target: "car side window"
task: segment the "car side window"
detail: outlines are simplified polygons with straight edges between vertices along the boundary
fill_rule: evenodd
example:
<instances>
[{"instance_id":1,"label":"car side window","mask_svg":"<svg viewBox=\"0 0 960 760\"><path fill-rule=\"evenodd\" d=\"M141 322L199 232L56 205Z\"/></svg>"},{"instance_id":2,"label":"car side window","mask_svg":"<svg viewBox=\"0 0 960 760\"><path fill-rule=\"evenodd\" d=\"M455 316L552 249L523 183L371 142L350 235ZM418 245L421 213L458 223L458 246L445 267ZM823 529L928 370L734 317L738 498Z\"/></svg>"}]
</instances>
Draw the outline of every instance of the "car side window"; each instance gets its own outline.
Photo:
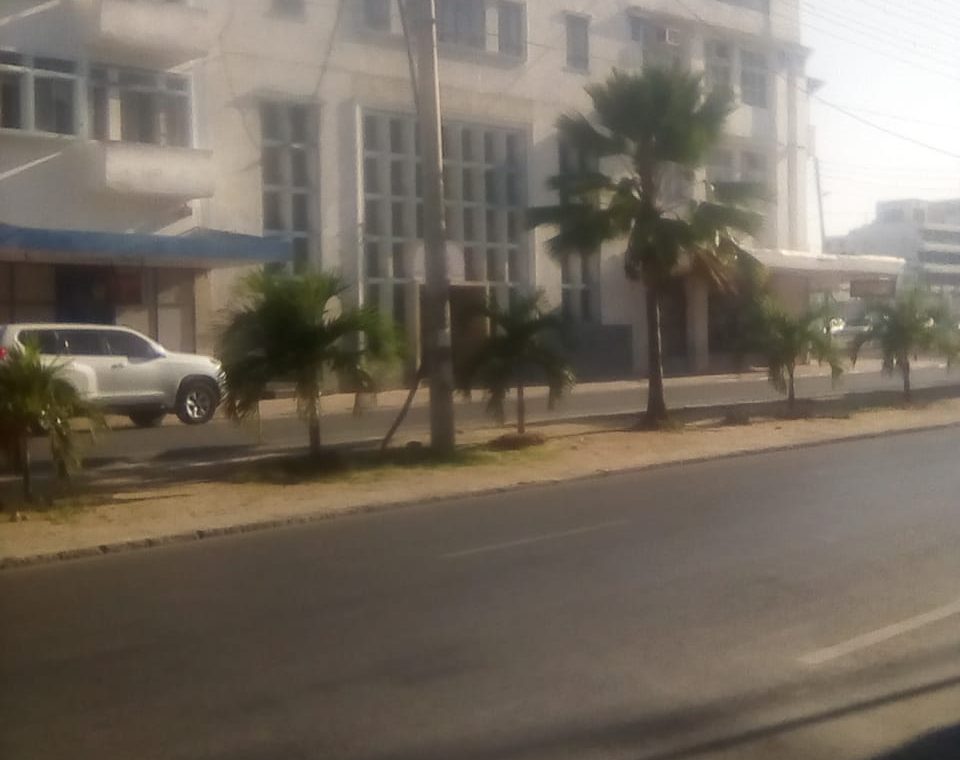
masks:
<instances>
[{"instance_id":1,"label":"car side window","mask_svg":"<svg viewBox=\"0 0 960 760\"><path fill-rule=\"evenodd\" d=\"M59 332L60 341L62 348L62 353L73 356L103 356L108 355L106 344L100 331L92 330L65 330Z\"/></svg>"},{"instance_id":2,"label":"car side window","mask_svg":"<svg viewBox=\"0 0 960 760\"><path fill-rule=\"evenodd\" d=\"M111 356L120 356L132 359L149 359L156 356L156 352L147 341L134 334L122 331L111 331L105 334L105 339Z\"/></svg>"},{"instance_id":3,"label":"car side window","mask_svg":"<svg viewBox=\"0 0 960 760\"><path fill-rule=\"evenodd\" d=\"M61 353L57 338L56 332L52 330L25 330L19 334L17 341L25 346L36 346L42 355L57 355Z\"/></svg>"}]
</instances>

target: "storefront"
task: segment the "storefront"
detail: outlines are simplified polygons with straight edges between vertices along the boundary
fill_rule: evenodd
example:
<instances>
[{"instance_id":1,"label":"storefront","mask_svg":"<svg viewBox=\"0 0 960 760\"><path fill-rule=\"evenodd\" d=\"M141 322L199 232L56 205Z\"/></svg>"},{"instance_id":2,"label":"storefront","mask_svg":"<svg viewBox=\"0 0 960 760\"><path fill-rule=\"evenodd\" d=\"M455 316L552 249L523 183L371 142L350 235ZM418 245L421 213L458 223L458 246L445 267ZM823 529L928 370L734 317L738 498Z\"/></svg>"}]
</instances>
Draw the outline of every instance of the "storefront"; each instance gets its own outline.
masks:
<instances>
[{"instance_id":1,"label":"storefront","mask_svg":"<svg viewBox=\"0 0 960 760\"><path fill-rule=\"evenodd\" d=\"M33 321L54 322L122 324L143 332L174 351L211 350L213 318L208 275L213 268L242 267L288 262L291 253L287 241L206 230L178 237L153 235L39 229L0 225L0 323Z\"/></svg>"}]
</instances>

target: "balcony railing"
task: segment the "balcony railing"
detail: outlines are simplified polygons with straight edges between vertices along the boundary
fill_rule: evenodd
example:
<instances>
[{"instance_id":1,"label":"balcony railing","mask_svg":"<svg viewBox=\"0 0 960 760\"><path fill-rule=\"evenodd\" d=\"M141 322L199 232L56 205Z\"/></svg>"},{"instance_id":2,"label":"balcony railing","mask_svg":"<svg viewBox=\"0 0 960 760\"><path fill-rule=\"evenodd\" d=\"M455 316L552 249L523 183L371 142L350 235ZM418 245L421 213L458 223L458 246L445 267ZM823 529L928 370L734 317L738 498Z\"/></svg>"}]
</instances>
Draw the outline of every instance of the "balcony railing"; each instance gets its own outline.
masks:
<instances>
[{"instance_id":1,"label":"balcony railing","mask_svg":"<svg viewBox=\"0 0 960 760\"><path fill-rule=\"evenodd\" d=\"M85 27L90 48L100 56L114 62L166 69L206 56L213 43L213 27L207 10L179 2L152 0L73 0Z\"/></svg>"},{"instance_id":2,"label":"balcony railing","mask_svg":"<svg viewBox=\"0 0 960 760\"><path fill-rule=\"evenodd\" d=\"M211 152L186 148L163 147L147 144L112 142L90 144L89 181L92 190L126 195L187 200L211 197L214 193L214 172Z\"/></svg>"}]
</instances>

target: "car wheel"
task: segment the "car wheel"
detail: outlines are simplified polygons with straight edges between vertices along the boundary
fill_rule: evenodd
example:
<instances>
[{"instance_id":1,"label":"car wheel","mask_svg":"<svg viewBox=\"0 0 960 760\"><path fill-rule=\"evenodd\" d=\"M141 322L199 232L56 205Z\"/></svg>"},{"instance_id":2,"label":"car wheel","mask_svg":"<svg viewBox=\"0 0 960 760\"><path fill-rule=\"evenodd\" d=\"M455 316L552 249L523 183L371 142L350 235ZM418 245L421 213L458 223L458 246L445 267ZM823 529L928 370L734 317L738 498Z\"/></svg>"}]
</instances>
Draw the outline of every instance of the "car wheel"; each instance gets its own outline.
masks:
<instances>
[{"instance_id":1,"label":"car wheel","mask_svg":"<svg viewBox=\"0 0 960 760\"><path fill-rule=\"evenodd\" d=\"M197 425L206 423L212 419L219 403L219 392L211 382L200 380L186 381L181 388L178 396L176 412L181 422L188 425Z\"/></svg>"},{"instance_id":2,"label":"car wheel","mask_svg":"<svg viewBox=\"0 0 960 760\"><path fill-rule=\"evenodd\" d=\"M160 410L140 410L129 414L129 418L134 425L139 428L151 428L160 425L167 413Z\"/></svg>"}]
</instances>

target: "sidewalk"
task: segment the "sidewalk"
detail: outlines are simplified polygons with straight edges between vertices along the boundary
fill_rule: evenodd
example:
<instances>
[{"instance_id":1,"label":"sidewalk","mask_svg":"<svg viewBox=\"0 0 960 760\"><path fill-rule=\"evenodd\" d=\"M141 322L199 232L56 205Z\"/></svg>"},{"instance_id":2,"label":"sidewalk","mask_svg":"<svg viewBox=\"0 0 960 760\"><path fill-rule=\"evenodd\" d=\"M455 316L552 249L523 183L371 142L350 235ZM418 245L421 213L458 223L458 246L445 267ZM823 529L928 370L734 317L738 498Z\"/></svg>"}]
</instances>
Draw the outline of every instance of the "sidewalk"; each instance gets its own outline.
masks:
<instances>
[{"instance_id":1,"label":"sidewalk","mask_svg":"<svg viewBox=\"0 0 960 760\"><path fill-rule=\"evenodd\" d=\"M702 386L739 382L767 382L766 370L755 368L747 372L735 374L695 375L667 378L665 382L665 389ZM577 384L571 393L571 397L597 395L634 390L645 391L648 385L646 379L585 383ZM261 414L264 419L292 416L297 415L296 402L293 398L279 398L261 402ZM366 408L389 409L400 409L407 397L409 389L383 391L371 399ZM348 413L354 409L355 394L331 394L323 397L322 406L324 413ZM874 374L881 371L881 362L876 359L867 359L857 363L856 368L846 371L848 375ZM798 368L797 377L830 377L830 368L811 364ZM413 407L426 407L429 403L429 391L423 383L414 399ZM529 400L545 399L548 394L546 387L539 386L526 389L526 395ZM946 367L943 362L922 360L914 364L915 369ZM473 397L480 398L479 392Z\"/></svg>"}]
</instances>

